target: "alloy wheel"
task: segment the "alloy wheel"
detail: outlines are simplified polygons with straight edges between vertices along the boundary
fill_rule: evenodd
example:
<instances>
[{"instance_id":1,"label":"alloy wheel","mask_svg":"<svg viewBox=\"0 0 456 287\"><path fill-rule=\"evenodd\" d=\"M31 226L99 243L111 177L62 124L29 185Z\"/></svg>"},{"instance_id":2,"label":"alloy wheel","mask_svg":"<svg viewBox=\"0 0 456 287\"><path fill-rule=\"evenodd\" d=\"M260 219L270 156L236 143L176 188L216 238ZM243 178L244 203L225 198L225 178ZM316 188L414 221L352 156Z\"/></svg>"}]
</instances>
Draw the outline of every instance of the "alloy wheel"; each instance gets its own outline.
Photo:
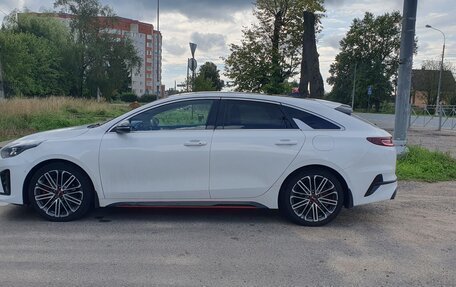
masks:
<instances>
[{"instance_id":1,"label":"alloy wheel","mask_svg":"<svg viewBox=\"0 0 456 287\"><path fill-rule=\"evenodd\" d=\"M339 201L339 196L336 188L333 182L329 179L320 175L313 175L311 176L306 176L298 180L291 190L290 199L290 204L292 209L297 216L302 219L309 222L319 222L325 220L336 211Z\"/></svg>"},{"instance_id":2,"label":"alloy wheel","mask_svg":"<svg viewBox=\"0 0 456 287\"><path fill-rule=\"evenodd\" d=\"M80 208L84 198L84 194L81 183L77 177L68 171L62 170L50 170L39 177L34 187L33 194L36 203L39 208L49 216L56 218L63 218L75 213Z\"/></svg>"}]
</instances>

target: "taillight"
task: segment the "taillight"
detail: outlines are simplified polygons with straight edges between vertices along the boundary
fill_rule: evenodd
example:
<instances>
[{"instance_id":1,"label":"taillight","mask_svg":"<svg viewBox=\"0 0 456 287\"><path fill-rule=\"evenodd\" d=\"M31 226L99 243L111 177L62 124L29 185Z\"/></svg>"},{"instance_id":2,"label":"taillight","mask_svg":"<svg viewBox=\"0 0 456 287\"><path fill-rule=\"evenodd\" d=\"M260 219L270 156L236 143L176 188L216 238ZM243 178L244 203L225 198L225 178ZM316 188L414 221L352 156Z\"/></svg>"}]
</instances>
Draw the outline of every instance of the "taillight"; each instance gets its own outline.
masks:
<instances>
[{"instance_id":1,"label":"taillight","mask_svg":"<svg viewBox=\"0 0 456 287\"><path fill-rule=\"evenodd\" d=\"M393 137L368 137L367 140L372 143L377 145L389 147L393 147L394 145L392 138Z\"/></svg>"}]
</instances>

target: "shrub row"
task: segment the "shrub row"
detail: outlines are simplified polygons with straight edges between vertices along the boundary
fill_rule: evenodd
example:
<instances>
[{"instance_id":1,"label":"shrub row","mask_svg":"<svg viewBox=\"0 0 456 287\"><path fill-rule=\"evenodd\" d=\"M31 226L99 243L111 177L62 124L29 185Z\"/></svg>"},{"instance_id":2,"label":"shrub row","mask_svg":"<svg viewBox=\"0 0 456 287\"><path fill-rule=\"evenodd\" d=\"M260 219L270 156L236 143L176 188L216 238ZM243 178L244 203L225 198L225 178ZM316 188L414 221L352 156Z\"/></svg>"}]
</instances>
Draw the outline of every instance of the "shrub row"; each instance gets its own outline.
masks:
<instances>
[{"instance_id":1,"label":"shrub row","mask_svg":"<svg viewBox=\"0 0 456 287\"><path fill-rule=\"evenodd\" d=\"M123 93L115 97L114 100L119 100L123 102L129 103L136 102L147 103L155 101L157 99L156 95L145 94L140 97L133 93L128 92L130 93Z\"/></svg>"}]
</instances>

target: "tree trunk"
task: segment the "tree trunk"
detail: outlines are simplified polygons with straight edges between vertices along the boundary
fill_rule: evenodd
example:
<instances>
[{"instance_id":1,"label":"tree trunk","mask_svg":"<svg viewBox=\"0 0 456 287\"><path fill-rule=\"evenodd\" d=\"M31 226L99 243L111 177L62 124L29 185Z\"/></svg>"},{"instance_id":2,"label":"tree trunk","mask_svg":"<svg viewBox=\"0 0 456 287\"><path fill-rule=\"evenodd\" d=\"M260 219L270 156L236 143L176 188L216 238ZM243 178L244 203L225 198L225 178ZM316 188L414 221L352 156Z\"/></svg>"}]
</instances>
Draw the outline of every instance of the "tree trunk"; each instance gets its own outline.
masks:
<instances>
[{"instance_id":1,"label":"tree trunk","mask_svg":"<svg viewBox=\"0 0 456 287\"><path fill-rule=\"evenodd\" d=\"M319 55L317 51L315 31L316 20L315 16L312 12L304 11L304 23L303 44L301 68L301 77L299 87L300 96L303 97L322 98L324 95L324 85L319 66ZM309 91L309 84L310 86L310 94Z\"/></svg>"},{"instance_id":2,"label":"tree trunk","mask_svg":"<svg viewBox=\"0 0 456 287\"><path fill-rule=\"evenodd\" d=\"M283 82L282 77L282 72L280 68L280 56L279 52L280 40L280 35L283 24L282 10L275 15L274 24L274 28L272 40L272 57L271 61L272 67L271 84L271 91L269 91L273 93L277 93L280 89L279 85Z\"/></svg>"}]
</instances>

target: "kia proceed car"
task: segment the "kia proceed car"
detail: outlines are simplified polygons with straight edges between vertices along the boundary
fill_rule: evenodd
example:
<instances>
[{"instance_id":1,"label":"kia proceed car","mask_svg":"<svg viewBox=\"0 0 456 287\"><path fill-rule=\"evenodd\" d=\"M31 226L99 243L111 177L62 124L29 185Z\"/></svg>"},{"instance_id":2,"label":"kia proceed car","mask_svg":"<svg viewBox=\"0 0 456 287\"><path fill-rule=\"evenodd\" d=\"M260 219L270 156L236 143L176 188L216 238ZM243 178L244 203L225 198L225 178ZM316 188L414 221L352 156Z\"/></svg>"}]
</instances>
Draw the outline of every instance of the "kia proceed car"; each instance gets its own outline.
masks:
<instances>
[{"instance_id":1,"label":"kia proceed car","mask_svg":"<svg viewBox=\"0 0 456 287\"><path fill-rule=\"evenodd\" d=\"M0 163L0 201L21 205L30 205L44 218L53 221L68 221L80 218L96 207L119 206L247 206L278 209L290 220L300 225L319 226L332 221L339 213L341 209L394 198L398 187L395 173L396 153L390 134L352 115L349 107L328 101L248 94L211 92L173 96L141 107L105 123L38 133L19 139L2 148Z\"/></svg>"}]
</instances>

